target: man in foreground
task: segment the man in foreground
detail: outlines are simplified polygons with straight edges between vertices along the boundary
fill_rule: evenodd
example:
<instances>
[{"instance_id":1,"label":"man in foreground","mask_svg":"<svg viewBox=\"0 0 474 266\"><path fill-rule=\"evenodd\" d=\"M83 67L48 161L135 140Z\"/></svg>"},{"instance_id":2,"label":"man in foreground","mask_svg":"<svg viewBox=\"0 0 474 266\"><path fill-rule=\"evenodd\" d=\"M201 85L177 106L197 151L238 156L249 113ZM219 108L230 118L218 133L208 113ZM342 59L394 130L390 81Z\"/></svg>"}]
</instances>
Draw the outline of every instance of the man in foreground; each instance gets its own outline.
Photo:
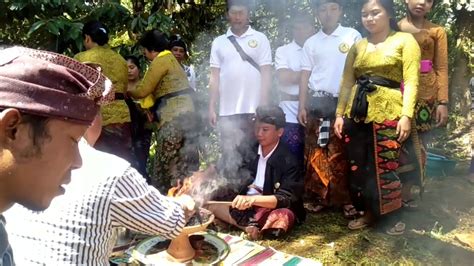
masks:
<instances>
[{"instance_id":1,"label":"man in foreground","mask_svg":"<svg viewBox=\"0 0 474 266\"><path fill-rule=\"evenodd\" d=\"M69 182L72 170L81 166L82 162L79 154L78 143L99 109L99 103L105 102L110 98L112 90L110 81L94 69L65 56L48 52L18 47L0 50L0 265L14 265L12 253L4 227L5 220L1 214L15 203L21 204L29 209L39 211L47 208L53 198L65 192L63 185Z\"/></svg>"},{"instance_id":2,"label":"man in foreground","mask_svg":"<svg viewBox=\"0 0 474 266\"><path fill-rule=\"evenodd\" d=\"M116 156L99 151L92 147L99 137L101 128L101 121L97 118L85 134L86 140L81 140L79 145L83 163L82 167L72 171L71 183L67 185L67 193L53 200L50 207L42 213L34 213L20 206L16 205L4 214L12 222L7 225L7 229L11 236L11 243L14 250L16 259L20 265L108 265L108 261L116 240L116 232L118 228L123 228L149 235L160 235L170 239L174 238L180 233L194 209L194 201L188 196L182 196L178 198L169 198L161 195L157 189L148 185L145 179L125 160Z\"/></svg>"}]
</instances>

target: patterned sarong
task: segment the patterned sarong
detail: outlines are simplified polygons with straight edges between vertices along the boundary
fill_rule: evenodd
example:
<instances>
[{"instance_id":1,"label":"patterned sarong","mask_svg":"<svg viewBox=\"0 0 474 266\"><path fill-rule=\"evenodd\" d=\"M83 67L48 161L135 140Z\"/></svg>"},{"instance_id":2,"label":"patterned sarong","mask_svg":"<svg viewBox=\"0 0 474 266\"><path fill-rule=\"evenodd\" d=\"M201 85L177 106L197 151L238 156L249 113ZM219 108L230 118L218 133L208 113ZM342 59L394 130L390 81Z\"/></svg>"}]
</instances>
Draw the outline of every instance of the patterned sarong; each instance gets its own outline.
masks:
<instances>
[{"instance_id":1,"label":"patterned sarong","mask_svg":"<svg viewBox=\"0 0 474 266\"><path fill-rule=\"evenodd\" d=\"M238 225L243 226L256 226L263 232L266 230L277 229L281 229L285 232L290 231L293 227L295 223L295 214L290 209L286 208L273 209L258 207L254 207L246 210L240 210L231 208L230 213L231 217L236 221Z\"/></svg>"},{"instance_id":2,"label":"patterned sarong","mask_svg":"<svg viewBox=\"0 0 474 266\"><path fill-rule=\"evenodd\" d=\"M344 124L344 138L346 153L350 168L349 175L349 185L354 206L360 211L365 211L369 209L376 215L383 215L399 209L402 205L401 192L401 183L396 171L399 166L399 162L400 144L397 140L396 128L398 121L387 120L382 123L372 123L356 122L351 119L345 119Z\"/></svg>"}]
</instances>

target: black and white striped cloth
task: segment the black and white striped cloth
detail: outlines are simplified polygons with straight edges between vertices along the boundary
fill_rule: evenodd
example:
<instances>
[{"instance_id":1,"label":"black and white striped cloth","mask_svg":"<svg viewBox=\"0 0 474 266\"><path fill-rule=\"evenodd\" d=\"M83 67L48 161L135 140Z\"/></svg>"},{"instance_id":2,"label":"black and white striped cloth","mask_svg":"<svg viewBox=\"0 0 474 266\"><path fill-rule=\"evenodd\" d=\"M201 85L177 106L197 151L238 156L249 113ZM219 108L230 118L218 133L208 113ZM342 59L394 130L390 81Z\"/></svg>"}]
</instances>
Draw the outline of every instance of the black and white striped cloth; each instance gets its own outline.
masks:
<instances>
[{"instance_id":1,"label":"black and white striped cloth","mask_svg":"<svg viewBox=\"0 0 474 266\"><path fill-rule=\"evenodd\" d=\"M331 130L330 125L330 119L328 118L320 118L319 133L317 144L322 148L326 147L329 141L330 131Z\"/></svg>"},{"instance_id":2,"label":"black and white striped cloth","mask_svg":"<svg viewBox=\"0 0 474 266\"><path fill-rule=\"evenodd\" d=\"M124 160L115 156L101 152L81 143L80 150L84 165L79 169L73 171L71 184L67 185L65 194L54 199L50 207L42 213L34 213L18 205L13 207L5 213L11 245L14 251L15 260L18 265L30 265L34 264L49 265L109 265L108 259L116 240L116 229L123 227L136 231L152 235L161 235L168 238L175 238L185 225L184 213L181 206L172 199L161 195L158 190L148 185L143 177Z\"/></svg>"},{"instance_id":3,"label":"black and white striped cloth","mask_svg":"<svg viewBox=\"0 0 474 266\"><path fill-rule=\"evenodd\" d=\"M5 223L4 219L2 215L0 215L0 266L12 266L14 265L12 253L9 243L7 234L5 228Z\"/></svg>"}]
</instances>

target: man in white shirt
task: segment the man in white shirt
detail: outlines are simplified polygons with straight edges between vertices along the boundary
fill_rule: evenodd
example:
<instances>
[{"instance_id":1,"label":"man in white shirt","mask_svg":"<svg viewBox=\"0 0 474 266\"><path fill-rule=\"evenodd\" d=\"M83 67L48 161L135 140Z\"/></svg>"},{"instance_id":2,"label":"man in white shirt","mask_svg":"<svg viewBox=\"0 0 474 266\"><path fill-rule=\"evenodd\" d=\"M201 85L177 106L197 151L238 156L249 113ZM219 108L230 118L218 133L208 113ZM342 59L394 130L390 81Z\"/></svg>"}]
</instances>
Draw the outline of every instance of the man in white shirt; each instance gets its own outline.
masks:
<instances>
[{"instance_id":1,"label":"man in white shirt","mask_svg":"<svg viewBox=\"0 0 474 266\"><path fill-rule=\"evenodd\" d=\"M212 126L217 126L221 136L222 157L218 167L225 168L226 176L234 173L239 169L243 162L248 159L250 147L256 142L253 135L252 117L258 105L267 102L271 81L271 65L272 61L270 43L264 34L251 28L249 24L249 8L248 1L240 0L229 0L227 16L230 26L226 33L218 37L213 41L211 50L210 63L211 70L209 86L210 90L209 113L209 121ZM219 112L216 112L217 103L219 107Z\"/></svg>"},{"instance_id":2,"label":"man in white shirt","mask_svg":"<svg viewBox=\"0 0 474 266\"><path fill-rule=\"evenodd\" d=\"M277 48L275 55L275 68L277 71L277 75L280 92L280 106L284 112L286 117L286 124L284 134L281 139L287 144L290 150L300 161L304 161L304 127L299 124L297 120L299 102L299 86L301 75L301 61L303 54L303 45L308 38L315 33L314 22L314 18L306 14L297 14L291 20L291 30L293 38L292 42Z\"/></svg>"},{"instance_id":3,"label":"man in white shirt","mask_svg":"<svg viewBox=\"0 0 474 266\"><path fill-rule=\"evenodd\" d=\"M99 151L90 146L94 144L100 134L101 123L96 119L86 133L87 143L84 139L79 143L80 153L83 159L82 167L73 171L70 184L66 185L66 193L53 200L48 210L40 213L34 213L18 205L14 206L4 213L8 221L7 230L11 237L11 242L18 265L109 265L108 261L116 240L116 229L120 227L151 235L161 235L167 238L174 238L180 233L192 211L194 207L194 201L188 196L173 198L166 197L153 187L148 185L143 177L124 160L116 156Z\"/></svg>"},{"instance_id":4,"label":"man in white shirt","mask_svg":"<svg viewBox=\"0 0 474 266\"><path fill-rule=\"evenodd\" d=\"M307 197L311 199L312 210L317 211L326 206L344 206L345 214L349 216L355 214L353 207L349 204L350 200L347 188L346 175L347 165L343 157L342 142L333 135L330 124L334 122L335 109L339 90L339 84L341 80L347 54L352 45L361 38L360 33L351 28L341 26L339 22L343 13L342 0L317 0L314 7L315 13L322 27L316 34L307 40L303 48L303 55L301 65L302 71L299 90L299 97L300 103L299 107L298 120L306 129L305 148L308 162L306 172L305 185Z\"/></svg>"}]
</instances>

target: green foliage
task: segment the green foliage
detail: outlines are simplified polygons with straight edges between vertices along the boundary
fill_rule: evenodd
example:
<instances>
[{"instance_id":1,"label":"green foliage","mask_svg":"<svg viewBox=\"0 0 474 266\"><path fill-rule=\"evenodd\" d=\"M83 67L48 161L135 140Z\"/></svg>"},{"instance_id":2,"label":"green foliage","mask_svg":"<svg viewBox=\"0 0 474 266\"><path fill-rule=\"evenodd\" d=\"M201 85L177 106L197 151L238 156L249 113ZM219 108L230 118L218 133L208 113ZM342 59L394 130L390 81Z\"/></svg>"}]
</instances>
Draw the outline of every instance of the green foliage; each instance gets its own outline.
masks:
<instances>
[{"instance_id":1,"label":"green foliage","mask_svg":"<svg viewBox=\"0 0 474 266\"><path fill-rule=\"evenodd\" d=\"M108 26L111 37L110 45L123 55L133 54L141 56L137 41L145 31L155 28L170 34L179 34L188 44L191 55L191 62L195 67L197 78L197 105L206 111L209 56L212 41L216 36L225 33L227 26L225 17L226 7L226 0L158 0L154 1L134 0L10 0L0 2L0 45L19 45L50 50L72 55L82 50L82 24L93 19L100 20ZM252 27L267 34L273 50L290 40L289 24L291 17L303 12L312 13L311 0L252 0ZM450 67L452 71L459 62L459 51L468 57L469 68L473 71L473 56L472 27L459 27L459 20L472 20L473 9L468 7L471 1L452 1L448 4L443 4L440 0L429 15L429 19L441 25L445 25L448 33ZM343 0L345 13L342 24L356 28L361 32L360 7L361 0ZM436 143L446 146L446 140L460 134L453 133L459 124L466 121L467 114L458 103L453 110L451 127L441 133ZM451 96L457 101L466 102L466 94L457 87ZM398 19L405 15L405 5L399 0L396 3L396 12ZM146 61L141 57L142 62Z\"/></svg>"}]
</instances>

